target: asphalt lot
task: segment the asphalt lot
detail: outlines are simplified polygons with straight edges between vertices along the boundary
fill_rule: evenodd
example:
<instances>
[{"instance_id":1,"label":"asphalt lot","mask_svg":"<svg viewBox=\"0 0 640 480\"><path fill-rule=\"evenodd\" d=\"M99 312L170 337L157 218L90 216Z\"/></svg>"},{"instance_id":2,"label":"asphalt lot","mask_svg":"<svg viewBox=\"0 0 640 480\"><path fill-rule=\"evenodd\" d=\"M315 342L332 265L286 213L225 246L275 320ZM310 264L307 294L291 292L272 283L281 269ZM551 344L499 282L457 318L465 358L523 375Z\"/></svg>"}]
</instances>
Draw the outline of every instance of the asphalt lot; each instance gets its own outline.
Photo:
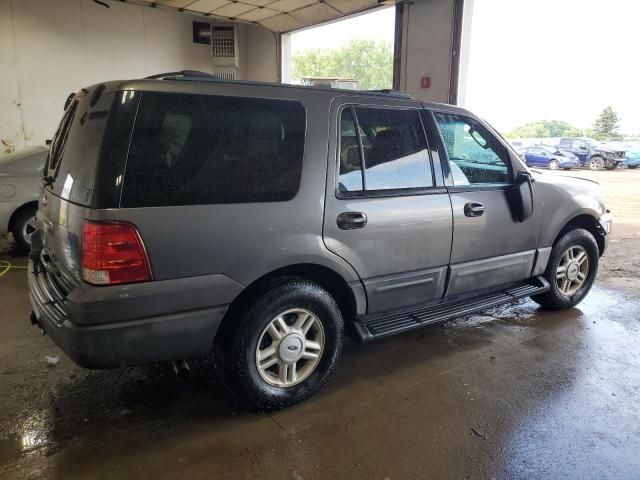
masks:
<instances>
[{"instance_id":1,"label":"asphalt lot","mask_svg":"<svg viewBox=\"0 0 640 480\"><path fill-rule=\"evenodd\" d=\"M15 269L0 280L0 479L54 478L114 478L317 479L332 478L365 479L550 479L628 479L640 477L640 221L640 171L581 171L549 173L593 178L602 184L616 223L595 288L580 307L560 313L542 312L530 300L460 319L441 326L363 346L348 342L334 378L319 396L300 406L270 415L247 414L216 380L211 359L195 363L187 380L177 380L164 364L110 371L86 371L74 366L50 341L30 325L25 273ZM0 258L24 266L25 257L14 252L11 240L0 240ZM54 366L47 356L60 359Z\"/></svg>"}]
</instances>

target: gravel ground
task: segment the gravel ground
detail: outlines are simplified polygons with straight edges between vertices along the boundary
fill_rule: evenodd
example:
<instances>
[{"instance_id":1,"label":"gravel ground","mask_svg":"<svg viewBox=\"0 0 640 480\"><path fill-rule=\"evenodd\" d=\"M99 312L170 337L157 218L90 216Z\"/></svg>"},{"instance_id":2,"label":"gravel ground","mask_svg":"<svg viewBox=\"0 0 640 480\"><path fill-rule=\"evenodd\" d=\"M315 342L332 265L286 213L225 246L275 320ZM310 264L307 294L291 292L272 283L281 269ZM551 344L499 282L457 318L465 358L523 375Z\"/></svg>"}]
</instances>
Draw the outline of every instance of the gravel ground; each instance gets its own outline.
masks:
<instances>
[{"instance_id":1,"label":"gravel ground","mask_svg":"<svg viewBox=\"0 0 640 480\"><path fill-rule=\"evenodd\" d=\"M612 212L614 219L613 229L608 250L601 262L598 278L614 287L640 292L640 236L640 169L624 169L612 171L597 171L581 170L544 172L551 175L557 174L567 176L573 176L596 181L601 184L607 206Z\"/></svg>"}]
</instances>

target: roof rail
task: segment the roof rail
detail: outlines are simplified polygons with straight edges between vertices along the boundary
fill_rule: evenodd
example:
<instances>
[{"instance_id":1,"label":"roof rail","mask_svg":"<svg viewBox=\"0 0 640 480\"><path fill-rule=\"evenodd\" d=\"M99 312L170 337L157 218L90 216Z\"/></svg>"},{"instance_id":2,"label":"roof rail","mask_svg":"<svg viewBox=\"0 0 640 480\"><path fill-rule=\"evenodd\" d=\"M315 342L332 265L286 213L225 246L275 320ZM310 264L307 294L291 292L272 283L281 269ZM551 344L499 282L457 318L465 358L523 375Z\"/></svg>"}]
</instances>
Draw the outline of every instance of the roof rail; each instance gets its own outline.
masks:
<instances>
[{"instance_id":1,"label":"roof rail","mask_svg":"<svg viewBox=\"0 0 640 480\"><path fill-rule=\"evenodd\" d=\"M403 98L412 99L412 98L408 93L397 90L391 89L375 89L373 90L365 90L361 91L366 93L366 92L391 95L391 96L395 96Z\"/></svg>"},{"instance_id":2,"label":"roof rail","mask_svg":"<svg viewBox=\"0 0 640 480\"><path fill-rule=\"evenodd\" d=\"M213 75L209 73L200 71L192 70L183 70L181 71L169 72L152 75L144 78L147 79L163 79L171 77L179 77L202 78L218 78Z\"/></svg>"},{"instance_id":3,"label":"roof rail","mask_svg":"<svg viewBox=\"0 0 640 480\"><path fill-rule=\"evenodd\" d=\"M365 90L339 89L323 86L316 86L298 85L277 83L241 80L223 79L214 74L193 70L184 70L180 71L161 73L145 77L143 79L179 80L190 81L188 80L198 81L228 83L237 83L249 85L255 85L272 86L286 88L298 88L314 90L320 90L329 92L334 91L346 93L383 95L396 97L403 99L414 99L408 93L397 90L389 89L375 89Z\"/></svg>"}]
</instances>

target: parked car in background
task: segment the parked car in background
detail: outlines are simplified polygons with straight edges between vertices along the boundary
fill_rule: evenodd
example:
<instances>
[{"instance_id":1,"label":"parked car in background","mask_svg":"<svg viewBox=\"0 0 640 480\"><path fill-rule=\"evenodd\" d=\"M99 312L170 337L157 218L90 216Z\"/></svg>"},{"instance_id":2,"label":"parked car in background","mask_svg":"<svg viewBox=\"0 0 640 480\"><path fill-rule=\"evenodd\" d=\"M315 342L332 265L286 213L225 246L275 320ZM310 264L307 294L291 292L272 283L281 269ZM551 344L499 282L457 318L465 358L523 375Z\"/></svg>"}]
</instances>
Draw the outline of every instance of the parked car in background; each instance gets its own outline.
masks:
<instances>
[{"instance_id":1,"label":"parked car in background","mask_svg":"<svg viewBox=\"0 0 640 480\"><path fill-rule=\"evenodd\" d=\"M634 151L626 152L625 157L625 164L626 164L628 168L633 169L637 168L640 164L640 150L636 150Z\"/></svg>"},{"instance_id":2,"label":"parked car in background","mask_svg":"<svg viewBox=\"0 0 640 480\"><path fill-rule=\"evenodd\" d=\"M547 309L573 308L587 295L596 276L599 259L606 248L612 220L596 182L532 172L493 129L466 109L439 104L426 104L401 93L341 91L331 89L201 78L187 72L142 80L110 82L86 88L71 97L53 141L45 170L28 271L32 322L38 325L79 365L93 369L165 361L184 366L186 358L215 353L229 385L247 403L260 411L282 408L308 399L325 385L341 353L345 333L361 343L404 332L529 296Z\"/></svg>"},{"instance_id":3,"label":"parked car in background","mask_svg":"<svg viewBox=\"0 0 640 480\"><path fill-rule=\"evenodd\" d=\"M623 165L624 163L625 152L608 146L600 142L589 138L561 138L557 147L560 150L571 152L579 158L581 166L587 167L593 170L598 170L604 168L612 170Z\"/></svg>"},{"instance_id":4,"label":"parked car in background","mask_svg":"<svg viewBox=\"0 0 640 480\"><path fill-rule=\"evenodd\" d=\"M552 170L576 168L580 166L580 162L577 156L570 152L561 151L550 147L542 146L536 146L532 147L524 148L524 158L526 165L534 167L544 167Z\"/></svg>"},{"instance_id":5,"label":"parked car in background","mask_svg":"<svg viewBox=\"0 0 640 480\"><path fill-rule=\"evenodd\" d=\"M30 247L32 233L36 230L34 217L38 204L38 198L42 173L48 152L48 148L43 146L37 146L0 156L0 235L11 232L19 247L26 250Z\"/></svg>"}]
</instances>

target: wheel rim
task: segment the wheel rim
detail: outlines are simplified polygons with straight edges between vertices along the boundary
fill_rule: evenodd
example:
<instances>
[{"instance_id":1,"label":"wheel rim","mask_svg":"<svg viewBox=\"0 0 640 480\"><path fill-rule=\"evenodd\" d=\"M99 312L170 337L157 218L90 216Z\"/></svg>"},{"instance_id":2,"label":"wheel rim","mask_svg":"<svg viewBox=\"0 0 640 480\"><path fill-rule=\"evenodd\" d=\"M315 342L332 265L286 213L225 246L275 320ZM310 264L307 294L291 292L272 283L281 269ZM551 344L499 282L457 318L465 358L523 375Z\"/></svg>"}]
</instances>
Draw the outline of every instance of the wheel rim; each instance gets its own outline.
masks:
<instances>
[{"instance_id":1,"label":"wheel rim","mask_svg":"<svg viewBox=\"0 0 640 480\"><path fill-rule=\"evenodd\" d=\"M31 241L33 233L35 232L37 228L36 224L35 217L31 217L23 224L22 231L22 236L27 243L31 246Z\"/></svg>"},{"instance_id":2,"label":"wheel rim","mask_svg":"<svg viewBox=\"0 0 640 480\"><path fill-rule=\"evenodd\" d=\"M557 160L551 160L549 164L549 168L553 170L555 170L559 169L559 164Z\"/></svg>"},{"instance_id":3,"label":"wheel rim","mask_svg":"<svg viewBox=\"0 0 640 480\"><path fill-rule=\"evenodd\" d=\"M556 285L561 294L568 296L575 294L585 283L589 272L589 261L587 252L582 246L572 246L563 255L558 265L556 272Z\"/></svg>"},{"instance_id":4,"label":"wheel rim","mask_svg":"<svg viewBox=\"0 0 640 480\"><path fill-rule=\"evenodd\" d=\"M322 356L325 340L324 330L321 321L312 313L303 309L291 309L281 313L271 320L260 336L256 352L256 367L262 379L271 385L285 388L292 387L304 381L315 371Z\"/></svg>"},{"instance_id":5,"label":"wheel rim","mask_svg":"<svg viewBox=\"0 0 640 480\"><path fill-rule=\"evenodd\" d=\"M592 158L590 162L590 168L594 170L598 170L601 166L601 163L604 163L598 158Z\"/></svg>"}]
</instances>

